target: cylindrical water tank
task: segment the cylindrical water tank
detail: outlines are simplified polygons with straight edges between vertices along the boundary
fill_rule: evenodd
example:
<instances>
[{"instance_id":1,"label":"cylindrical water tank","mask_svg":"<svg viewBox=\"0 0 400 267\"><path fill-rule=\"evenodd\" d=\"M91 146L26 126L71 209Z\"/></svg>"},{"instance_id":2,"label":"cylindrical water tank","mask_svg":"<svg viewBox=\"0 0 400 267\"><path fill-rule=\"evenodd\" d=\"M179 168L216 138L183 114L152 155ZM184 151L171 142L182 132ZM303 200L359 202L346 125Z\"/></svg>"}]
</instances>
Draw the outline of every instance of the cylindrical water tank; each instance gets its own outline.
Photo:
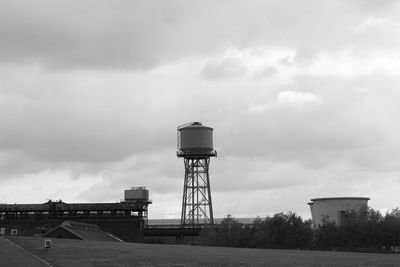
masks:
<instances>
[{"instance_id":1,"label":"cylindrical water tank","mask_svg":"<svg viewBox=\"0 0 400 267\"><path fill-rule=\"evenodd\" d=\"M132 187L131 189L125 190L124 191L124 197L125 201L129 201L144 200L148 200L149 198L149 190L146 189L146 187Z\"/></svg>"},{"instance_id":2,"label":"cylindrical water tank","mask_svg":"<svg viewBox=\"0 0 400 267\"><path fill-rule=\"evenodd\" d=\"M203 125L199 122L195 122L179 127L178 128L178 150L185 154L208 154L213 152L213 128L208 127Z\"/></svg>"}]
</instances>

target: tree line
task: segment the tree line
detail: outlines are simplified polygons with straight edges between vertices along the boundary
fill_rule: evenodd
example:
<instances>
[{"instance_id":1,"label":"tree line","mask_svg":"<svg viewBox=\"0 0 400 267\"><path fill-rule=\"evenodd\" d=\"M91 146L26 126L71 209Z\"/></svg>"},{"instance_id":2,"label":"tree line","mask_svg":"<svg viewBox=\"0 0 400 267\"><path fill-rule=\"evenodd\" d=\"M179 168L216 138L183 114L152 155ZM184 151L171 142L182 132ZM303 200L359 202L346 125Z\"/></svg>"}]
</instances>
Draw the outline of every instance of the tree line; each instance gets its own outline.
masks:
<instances>
[{"instance_id":1,"label":"tree line","mask_svg":"<svg viewBox=\"0 0 400 267\"><path fill-rule=\"evenodd\" d=\"M209 228L203 229L200 233L200 244L214 246L244 247L253 248L290 249L338 250L347 251L361 251L388 252L400 246L400 210L396 208L384 215L380 212L371 208L366 207L356 212L353 211L345 213L339 225L331 222L327 219L317 227L312 227L312 220L304 220L299 216L292 212L284 213L278 213L270 217L263 218L258 217L254 219L252 224L243 224L230 215L226 216L217 228Z\"/></svg>"}]
</instances>

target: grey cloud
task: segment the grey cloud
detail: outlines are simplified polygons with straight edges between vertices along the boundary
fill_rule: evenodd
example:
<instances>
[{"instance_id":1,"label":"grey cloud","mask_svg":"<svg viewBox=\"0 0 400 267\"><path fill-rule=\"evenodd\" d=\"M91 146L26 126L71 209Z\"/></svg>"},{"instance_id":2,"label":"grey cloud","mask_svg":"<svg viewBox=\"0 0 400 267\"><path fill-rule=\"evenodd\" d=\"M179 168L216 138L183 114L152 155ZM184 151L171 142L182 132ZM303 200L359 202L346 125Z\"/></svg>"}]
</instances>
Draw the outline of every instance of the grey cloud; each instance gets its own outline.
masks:
<instances>
[{"instance_id":1,"label":"grey cloud","mask_svg":"<svg viewBox=\"0 0 400 267\"><path fill-rule=\"evenodd\" d=\"M159 11L166 5L146 4L138 1L134 2L116 1L112 3L89 1L85 2L69 1L60 2L44 1L40 4L16 1L8 4L3 4L0 27L0 31L3 38L0 44L2 48L1 61L19 61L29 59L38 60L52 68L71 68L75 67L94 68L113 67L120 68L132 67L139 68L148 68L168 55L156 52L168 43L162 41L168 32L163 31L163 19Z\"/></svg>"},{"instance_id":2,"label":"grey cloud","mask_svg":"<svg viewBox=\"0 0 400 267\"><path fill-rule=\"evenodd\" d=\"M316 108L299 110L288 107L267 109L257 114L243 114L235 117L235 123L231 125L227 117L226 125L216 133L221 149L225 156L242 154L260 156L272 161L285 162L294 161L317 169L334 163L343 160L363 168L381 170L389 162L397 162L389 159L394 152L399 150L400 144L394 137L394 133L398 133L399 129L393 122L391 118L386 116L397 104L388 102L386 98L378 98L372 95L367 96L352 91L350 85L345 89L340 89L339 85L348 82L332 83L328 84L327 79L324 83L326 88L315 89L315 92L323 96L324 103ZM385 148L387 145L395 147L391 152ZM321 81L314 81L314 85L307 88L313 88ZM374 100L374 105L370 102ZM387 105L384 109L382 105ZM229 135L229 139L224 137Z\"/></svg>"},{"instance_id":3,"label":"grey cloud","mask_svg":"<svg viewBox=\"0 0 400 267\"><path fill-rule=\"evenodd\" d=\"M33 161L27 156L23 152L14 150L1 150L0 155L0 168L1 172L0 176L0 180L8 179L17 175L28 173L33 173L41 170L47 167L43 166L43 165Z\"/></svg>"},{"instance_id":4,"label":"grey cloud","mask_svg":"<svg viewBox=\"0 0 400 267\"><path fill-rule=\"evenodd\" d=\"M369 13L378 13L387 12L394 9L398 8L398 1L394 0L381 1L377 0L360 0L358 2L361 9Z\"/></svg>"},{"instance_id":5,"label":"grey cloud","mask_svg":"<svg viewBox=\"0 0 400 267\"><path fill-rule=\"evenodd\" d=\"M272 75L278 72L278 70L276 68L272 67L267 67L265 70L259 73L258 73L257 77L265 77L265 76L267 77Z\"/></svg>"},{"instance_id":6,"label":"grey cloud","mask_svg":"<svg viewBox=\"0 0 400 267\"><path fill-rule=\"evenodd\" d=\"M317 54L317 51L314 50L307 47L301 47L297 49L296 54L294 58L294 61L299 64L306 64L312 61L312 59L314 59Z\"/></svg>"},{"instance_id":7,"label":"grey cloud","mask_svg":"<svg viewBox=\"0 0 400 267\"><path fill-rule=\"evenodd\" d=\"M245 74L247 70L245 66L241 64L239 60L232 59L228 58L229 59L224 59L220 61L216 61L209 62L206 64L201 72L202 76L208 79L214 79L231 78L239 77Z\"/></svg>"},{"instance_id":8,"label":"grey cloud","mask_svg":"<svg viewBox=\"0 0 400 267\"><path fill-rule=\"evenodd\" d=\"M252 212L267 210L283 211L287 202L297 208L310 197L343 193L351 194L363 192L357 186L367 177L389 178L398 175L400 152L398 119L398 76L375 72L365 76L307 73L315 56L321 51L336 56L335 49L345 54L351 48L361 52L356 56L365 57L377 49L397 51L399 39L393 33L394 28L382 28L380 38L372 31L354 32L354 28L370 16L396 18L396 6L382 8L376 14L373 8L363 8L361 2L270 1L257 1L245 5L240 1L218 2L191 2L89 1L41 2L3 1L0 5L0 125L0 179L18 188L18 181L29 181L32 176L45 184L54 171L73 181L79 181L83 192L76 198L96 201L119 198L124 187L131 185L146 185L163 201L163 197L180 201L183 175L183 163L175 156L176 126L189 121L200 120L214 128L215 145L219 156L211 162L212 184L216 199L226 203L226 196L237 199L237 191L255 192L258 203L273 203L266 208L262 205L252 206ZM266 69L255 58L253 53L246 71L246 50L297 50L293 59L273 60L277 65ZM281 92L306 92L320 99L317 105L304 101L298 106L295 102L278 103ZM244 74L256 72L264 68L267 79L253 79ZM225 56L228 49L243 52L244 60ZM242 210L254 202L252 193L248 200L243 200ZM218 209L223 216L227 210L221 202ZM257 107L253 113L245 112L251 104ZM341 186L342 179L350 181L351 185ZM38 193L41 199L48 189L42 185L43 193ZM364 186L366 193L374 189ZM356 91L355 87L369 89Z\"/></svg>"},{"instance_id":9,"label":"grey cloud","mask_svg":"<svg viewBox=\"0 0 400 267\"><path fill-rule=\"evenodd\" d=\"M162 1L153 2L131 1L115 1L111 2L103 1L64 1L58 2L44 1L33 3L28 3L21 1L5 2L0 9L0 24L1 46L0 60L4 62L23 62L29 60L37 61L52 69L96 68L139 69L147 69L169 60L173 60L191 54L195 51L202 52L220 46L215 33L206 33L201 31L203 26L198 24L195 14L200 15L204 13L210 5L190 6L183 3L166 3ZM209 43L208 39L214 39L218 44Z\"/></svg>"},{"instance_id":10,"label":"grey cloud","mask_svg":"<svg viewBox=\"0 0 400 267\"><path fill-rule=\"evenodd\" d=\"M335 1L321 4L313 2L261 2L257 1L244 5L239 1L217 3L210 1L189 4L181 2L112 1L43 1L38 2L8 1L0 3L0 61L5 62L16 62L37 61L52 69L98 68L139 69L148 69L158 65L192 55L215 54L231 47L238 47L242 48L260 45L307 47L312 50L327 49L336 49L350 43L363 46L365 42L358 42L349 26L362 22L369 13L356 8L360 3L353 2L342 5ZM367 45L388 46L388 42L381 43L377 38ZM319 11L310 13L311 8ZM396 43L391 42L392 47L396 47ZM299 17L298 14L308 14Z\"/></svg>"},{"instance_id":11,"label":"grey cloud","mask_svg":"<svg viewBox=\"0 0 400 267\"><path fill-rule=\"evenodd\" d=\"M30 67L27 71L16 67L11 70L2 65L0 77L2 84L0 91L0 120L2 124L2 130L0 134L0 149L22 151L36 160L44 160L52 162L73 161L101 162L121 160L133 154L166 147L175 140L176 115L179 109L174 105L175 97L175 91L158 92L158 87L156 79L142 80L129 73L104 73L83 72L50 74ZM160 114L168 116L164 119L159 121ZM35 73L30 77L25 77L25 73Z\"/></svg>"}]
</instances>

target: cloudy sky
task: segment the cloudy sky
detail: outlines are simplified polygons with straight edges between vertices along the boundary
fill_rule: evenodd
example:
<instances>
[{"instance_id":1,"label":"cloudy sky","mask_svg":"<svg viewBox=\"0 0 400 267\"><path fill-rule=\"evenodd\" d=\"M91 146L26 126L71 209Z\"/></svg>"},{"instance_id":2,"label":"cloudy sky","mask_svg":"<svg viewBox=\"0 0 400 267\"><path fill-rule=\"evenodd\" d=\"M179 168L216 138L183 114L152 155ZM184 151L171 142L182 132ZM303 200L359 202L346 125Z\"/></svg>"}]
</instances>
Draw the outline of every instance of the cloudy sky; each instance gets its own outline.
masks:
<instances>
[{"instance_id":1,"label":"cloudy sky","mask_svg":"<svg viewBox=\"0 0 400 267\"><path fill-rule=\"evenodd\" d=\"M400 206L398 194L400 190L400 3L396 1L362 0L303 1L164 1L81 1L34 1L0 0L0 203L42 203L49 199L71 202L115 202L123 198L123 190L133 186L147 186L153 203L150 208L150 218L171 218L180 216L184 171L182 159L176 157L176 126L191 121L199 121L214 128L214 144L219 156L211 161L211 186L215 216L256 217L291 211L309 219L308 200L318 197L347 196L370 197L370 206L383 211Z\"/></svg>"}]
</instances>

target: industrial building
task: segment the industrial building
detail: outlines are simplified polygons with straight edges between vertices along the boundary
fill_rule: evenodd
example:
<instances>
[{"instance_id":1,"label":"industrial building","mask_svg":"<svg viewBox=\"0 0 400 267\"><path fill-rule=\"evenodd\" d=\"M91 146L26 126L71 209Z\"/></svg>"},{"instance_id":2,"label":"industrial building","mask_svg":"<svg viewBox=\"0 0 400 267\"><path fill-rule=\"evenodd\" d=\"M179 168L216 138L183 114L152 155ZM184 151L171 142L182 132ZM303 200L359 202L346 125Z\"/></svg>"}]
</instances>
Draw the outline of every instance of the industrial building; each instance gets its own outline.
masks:
<instances>
[{"instance_id":1,"label":"industrial building","mask_svg":"<svg viewBox=\"0 0 400 267\"><path fill-rule=\"evenodd\" d=\"M333 222L338 225L340 224L343 217L346 212L353 211L358 211L362 208L368 206L368 201L371 198L365 197L333 197L329 198L316 198L312 199L308 204L310 207L312 218L314 228L322 224L326 221Z\"/></svg>"},{"instance_id":2,"label":"industrial building","mask_svg":"<svg viewBox=\"0 0 400 267\"><path fill-rule=\"evenodd\" d=\"M72 221L80 223L93 224L99 226L102 231L109 233L124 241L137 242L143 241L144 235L144 228L147 222L148 205L152 203L149 199L149 195L148 190L144 187L133 187L125 192L125 197L123 201L114 203L66 203L62 201L51 201L41 204L0 204L0 228L5 229L5 234L36 235L41 235L53 229L66 221Z\"/></svg>"},{"instance_id":3,"label":"industrial building","mask_svg":"<svg viewBox=\"0 0 400 267\"><path fill-rule=\"evenodd\" d=\"M86 236L104 236L101 232L111 235L123 241L134 242L158 242L162 239L171 240L175 243L195 243L194 239L198 237L201 230L205 227L214 226L214 221L209 172L210 158L218 156L213 147L213 128L205 126L200 122L192 122L177 127L177 157L183 158L185 170L180 224L168 225L154 225L148 226L148 205L152 203L149 199L149 191L144 187L134 187L124 191L124 200L116 203L66 203L62 201L51 201L41 204L0 204L0 228L7 234L30 235L43 235L62 236L83 239L82 229L84 227Z\"/></svg>"}]
</instances>

